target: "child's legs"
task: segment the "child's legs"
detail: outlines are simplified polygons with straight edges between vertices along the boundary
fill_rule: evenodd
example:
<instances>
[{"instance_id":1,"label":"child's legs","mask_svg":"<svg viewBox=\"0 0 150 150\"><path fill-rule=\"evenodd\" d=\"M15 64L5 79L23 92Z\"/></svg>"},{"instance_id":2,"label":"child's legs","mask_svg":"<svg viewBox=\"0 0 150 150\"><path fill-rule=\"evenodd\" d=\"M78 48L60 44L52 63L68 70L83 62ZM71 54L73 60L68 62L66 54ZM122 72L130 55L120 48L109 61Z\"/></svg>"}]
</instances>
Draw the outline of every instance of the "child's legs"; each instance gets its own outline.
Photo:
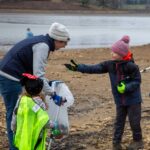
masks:
<instances>
[{"instance_id":1,"label":"child's legs","mask_svg":"<svg viewBox=\"0 0 150 150\"><path fill-rule=\"evenodd\" d=\"M141 120L141 102L140 104L136 104L131 106L129 106L128 113L129 120L133 136L133 140L138 141L142 139L142 134L140 122Z\"/></svg>"},{"instance_id":2,"label":"child's legs","mask_svg":"<svg viewBox=\"0 0 150 150\"><path fill-rule=\"evenodd\" d=\"M13 146L13 133L11 129L11 123L13 111L17 101L18 97L21 92L21 86L19 82L12 81L6 78L0 76L0 90L5 104L6 110L6 119L7 129L9 142L10 146L10 150L14 150L15 148Z\"/></svg>"},{"instance_id":3,"label":"child's legs","mask_svg":"<svg viewBox=\"0 0 150 150\"><path fill-rule=\"evenodd\" d=\"M114 126L114 132L113 143L115 144L116 143L120 143L122 139L122 137L124 130L125 123L127 114L127 108L124 106L117 106L116 109L116 120Z\"/></svg>"}]
</instances>

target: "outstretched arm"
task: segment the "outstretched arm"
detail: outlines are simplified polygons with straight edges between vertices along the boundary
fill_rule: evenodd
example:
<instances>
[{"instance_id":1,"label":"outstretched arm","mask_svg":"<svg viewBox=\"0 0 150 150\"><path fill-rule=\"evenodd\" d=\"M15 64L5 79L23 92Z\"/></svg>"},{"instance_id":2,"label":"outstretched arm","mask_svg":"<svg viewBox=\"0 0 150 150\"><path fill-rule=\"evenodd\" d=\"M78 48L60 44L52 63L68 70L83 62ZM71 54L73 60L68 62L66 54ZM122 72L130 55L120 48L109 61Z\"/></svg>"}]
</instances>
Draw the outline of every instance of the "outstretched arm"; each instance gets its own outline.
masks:
<instances>
[{"instance_id":1,"label":"outstretched arm","mask_svg":"<svg viewBox=\"0 0 150 150\"><path fill-rule=\"evenodd\" d=\"M95 74L103 73L107 73L108 71L108 66L107 68L108 61L103 62L98 64L93 65L79 64L75 63L75 62L74 60L70 60L70 64L64 64L66 68L72 71L76 71L84 73Z\"/></svg>"}]
</instances>

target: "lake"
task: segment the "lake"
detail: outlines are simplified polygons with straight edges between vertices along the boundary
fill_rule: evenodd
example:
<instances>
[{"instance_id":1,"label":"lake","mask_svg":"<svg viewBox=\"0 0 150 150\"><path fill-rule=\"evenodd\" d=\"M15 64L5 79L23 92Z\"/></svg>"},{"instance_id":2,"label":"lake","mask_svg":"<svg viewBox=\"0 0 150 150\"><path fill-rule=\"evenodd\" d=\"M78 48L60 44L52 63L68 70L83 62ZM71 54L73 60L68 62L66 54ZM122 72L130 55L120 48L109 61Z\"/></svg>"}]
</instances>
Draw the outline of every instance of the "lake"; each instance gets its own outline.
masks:
<instances>
[{"instance_id":1,"label":"lake","mask_svg":"<svg viewBox=\"0 0 150 150\"><path fill-rule=\"evenodd\" d=\"M0 13L0 43L1 47L6 47L17 42L25 38L26 34L26 28L30 27L34 35L43 34L47 33L50 25L54 22L58 22L63 24L67 26L70 32L71 40L66 48L87 48L106 47L110 47L112 43L116 42L116 40L120 39L124 35L129 35L131 38L131 46L147 44L150 43L150 16L138 16L116 15L118 16L112 15L90 15L68 14L47 14L49 13L44 14L34 13L33 14L29 13Z\"/></svg>"}]
</instances>

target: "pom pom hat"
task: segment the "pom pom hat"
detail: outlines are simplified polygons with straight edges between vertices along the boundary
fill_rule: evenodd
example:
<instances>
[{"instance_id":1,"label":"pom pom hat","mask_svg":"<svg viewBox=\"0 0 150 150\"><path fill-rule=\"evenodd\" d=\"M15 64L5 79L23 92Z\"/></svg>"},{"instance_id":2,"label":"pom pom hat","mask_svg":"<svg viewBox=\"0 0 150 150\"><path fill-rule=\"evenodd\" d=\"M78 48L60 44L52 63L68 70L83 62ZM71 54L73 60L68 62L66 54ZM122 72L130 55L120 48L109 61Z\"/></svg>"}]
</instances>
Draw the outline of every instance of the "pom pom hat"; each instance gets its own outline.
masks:
<instances>
[{"instance_id":1,"label":"pom pom hat","mask_svg":"<svg viewBox=\"0 0 150 150\"><path fill-rule=\"evenodd\" d=\"M115 53L116 53L121 56L124 57L127 55L128 55L129 51L129 43L130 39L129 36L126 35L124 36L118 41L112 45L111 50Z\"/></svg>"},{"instance_id":2,"label":"pom pom hat","mask_svg":"<svg viewBox=\"0 0 150 150\"><path fill-rule=\"evenodd\" d=\"M66 42L70 40L70 37L68 29L62 24L58 23L54 22L56 23L54 23L50 26L49 31L48 33L50 37L54 39L59 41L63 41Z\"/></svg>"}]
</instances>

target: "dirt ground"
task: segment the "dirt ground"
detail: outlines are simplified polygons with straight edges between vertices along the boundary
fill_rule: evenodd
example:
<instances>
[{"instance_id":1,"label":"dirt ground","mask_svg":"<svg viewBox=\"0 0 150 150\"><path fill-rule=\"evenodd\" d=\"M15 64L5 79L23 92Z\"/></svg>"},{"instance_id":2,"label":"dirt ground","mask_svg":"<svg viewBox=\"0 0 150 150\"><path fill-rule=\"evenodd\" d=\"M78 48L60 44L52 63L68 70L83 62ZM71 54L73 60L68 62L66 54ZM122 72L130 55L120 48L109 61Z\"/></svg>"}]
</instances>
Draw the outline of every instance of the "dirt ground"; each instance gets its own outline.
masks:
<instances>
[{"instance_id":1,"label":"dirt ground","mask_svg":"<svg viewBox=\"0 0 150 150\"><path fill-rule=\"evenodd\" d=\"M68 50L59 51L51 54L49 60L47 68L47 78L51 80L57 79L58 80L62 80L68 85L72 92L75 98L75 102L73 106L69 108L70 132L69 136L65 138L60 141L56 141L52 143L52 149L56 150L111 150L112 144L113 125L115 116L115 106L111 92L110 83L108 76L108 74L98 75L83 74L76 72L67 71L63 64L68 63L70 59L73 59L80 63L94 64L111 58L110 54L110 50L106 48L98 48L96 49ZM142 73L142 86L141 84L143 101L142 108L142 127L145 146L145 150L150 150L150 100L149 94L150 92L150 80L149 78L150 72ZM139 65L140 69L150 66L150 45L144 45L146 46L132 47L131 50L133 53L135 61ZM4 104L0 101L0 150L7 150L8 148L7 140L5 132L5 113ZM127 121L124 134L122 142L123 148L125 149L132 139L132 137L129 125L128 120Z\"/></svg>"}]
</instances>

